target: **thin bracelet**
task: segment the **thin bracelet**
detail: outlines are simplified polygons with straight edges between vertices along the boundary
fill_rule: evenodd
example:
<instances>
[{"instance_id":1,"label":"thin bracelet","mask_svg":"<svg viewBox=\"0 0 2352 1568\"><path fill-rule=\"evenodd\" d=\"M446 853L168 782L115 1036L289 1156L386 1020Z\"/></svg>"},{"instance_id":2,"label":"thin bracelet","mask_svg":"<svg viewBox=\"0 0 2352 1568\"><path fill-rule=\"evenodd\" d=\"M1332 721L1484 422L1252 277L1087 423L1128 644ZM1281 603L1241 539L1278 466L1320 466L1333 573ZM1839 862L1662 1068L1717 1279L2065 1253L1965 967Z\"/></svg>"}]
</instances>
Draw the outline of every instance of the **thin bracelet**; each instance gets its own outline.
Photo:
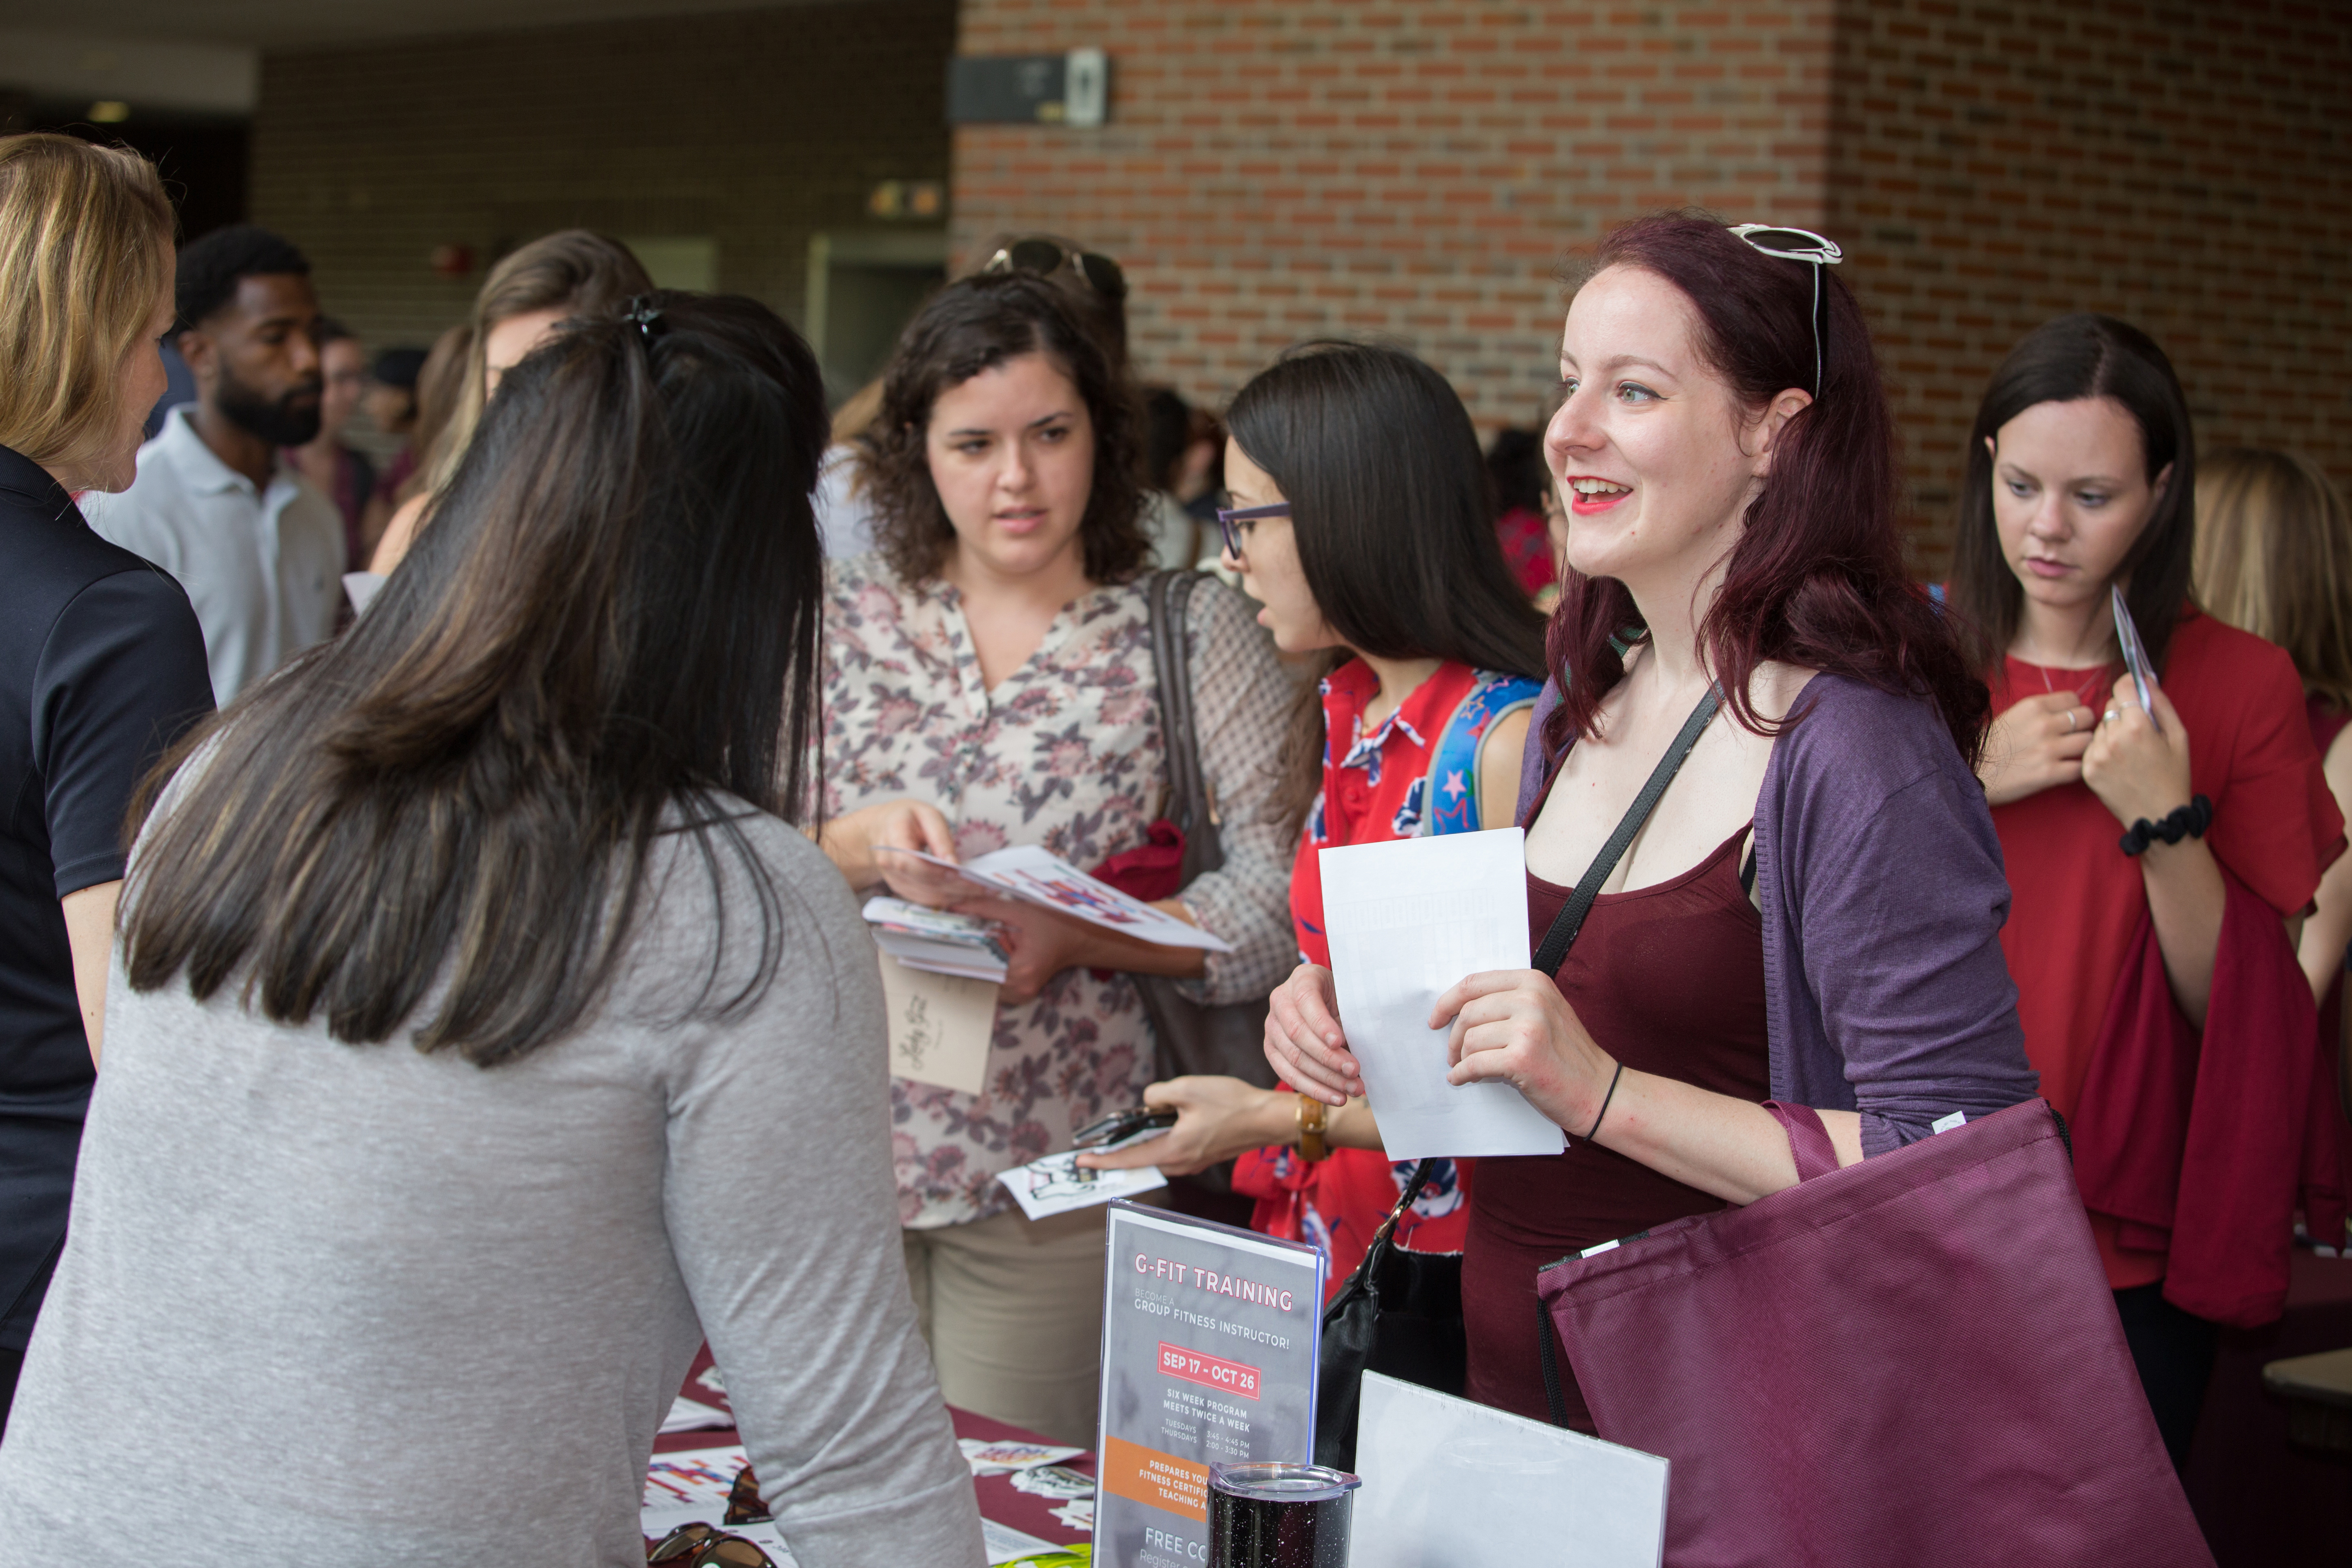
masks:
<instances>
[{"instance_id":1,"label":"thin bracelet","mask_svg":"<svg viewBox=\"0 0 2352 1568\"><path fill-rule=\"evenodd\" d=\"M1623 1064L1619 1060L1599 1112L1592 1126L1583 1137L1583 1141L1589 1142L1592 1141L1605 1115L1623 1070Z\"/></svg>"}]
</instances>

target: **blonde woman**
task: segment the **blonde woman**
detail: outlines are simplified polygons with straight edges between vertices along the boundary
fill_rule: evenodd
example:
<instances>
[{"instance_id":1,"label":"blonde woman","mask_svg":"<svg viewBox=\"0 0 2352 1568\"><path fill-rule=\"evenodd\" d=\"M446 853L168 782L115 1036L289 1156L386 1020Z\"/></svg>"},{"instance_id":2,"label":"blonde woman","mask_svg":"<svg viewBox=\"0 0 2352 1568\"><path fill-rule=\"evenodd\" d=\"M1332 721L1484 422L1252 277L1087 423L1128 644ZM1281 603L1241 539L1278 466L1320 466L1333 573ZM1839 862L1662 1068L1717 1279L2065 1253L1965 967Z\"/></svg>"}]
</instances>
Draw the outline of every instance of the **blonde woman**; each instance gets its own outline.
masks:
<instances>
[{"instance_id":1,"label":"blonde woman","mask_svg":"<svg viewBox=\"0 0 2352 1568\"><path fill-rule=\"evenodd\" d=\"M404 558L436 491L455 470L501 376L569 318L613 313L632 297L651 292L653 284L635 257L620 242L584 229L569 229L542 237L517 249L493 267L477 300L469 325L467 371L459 383L456 409L421 460L427 480L394 515L369 566L377 576L386 575Z\"/></svg>"},{"instance_id":2,"label":"blonde woman","mask_svg":"<svg viewBox=\"0 0 2352 1568\"><path fill-rule=\"evenodd\" d=\"M213 708L202 634L185 593L166 573L91 532L72 498L131 485L144 417L166 386L156 342L174 320L173 216L153 168L134 154L57 134L0 137L0 679L8 718L0 727L0 797L14 804L0 822L0 1429L64 1230L84 1111L94 1079L118 890L126 865L121 831L137 782L181 731Z\"/></svg>"},{"instance_id":3,"label":"blonde woman","mask_svg":"<svg viewBox=\"0 0 2352 1568\"><path fill-rule=\"evenodd\" d=\"M2321 756L2326 785L2340 810L2352 820L2352 510L2327 474L2308 458L2269 450L2229 448L2208 454L2200 463L2196 487L2195 595L2216 617L2279 645L2289 655L2303 683L2313 744ZM2298 940L2297 958L2318 1004L2320 1049L2333 1067L2334 1103L2352 1120L2352 1044L2343 1029L2343 974L2352 937L2352 853L2337 858L2323 875ZM2352 1123L2336 1123L2339 1179L2352 1191Z\"/></svg>"},{"instance_id":4,"label":"blonde woman","mask_svg":"<svg viewBox=\"0 0 2352 1568\"><path fill-rule=\"evenodd\" d=\"M2196 487L2195 598L2215 616L2283 647L2303 681L2312 736L2331 793L2348 819L2352 819L2352 514L2342 493L2319 466L2306 458L2273 451L2229 447L2201 459ZM2352 942L2352 854L2338 858L2321 879L2315 914L2304 924L2297 954L2328 1023L2335 1015L2327 1001L2342 973L2347 942Z\"/></svg>"}]
</instances>

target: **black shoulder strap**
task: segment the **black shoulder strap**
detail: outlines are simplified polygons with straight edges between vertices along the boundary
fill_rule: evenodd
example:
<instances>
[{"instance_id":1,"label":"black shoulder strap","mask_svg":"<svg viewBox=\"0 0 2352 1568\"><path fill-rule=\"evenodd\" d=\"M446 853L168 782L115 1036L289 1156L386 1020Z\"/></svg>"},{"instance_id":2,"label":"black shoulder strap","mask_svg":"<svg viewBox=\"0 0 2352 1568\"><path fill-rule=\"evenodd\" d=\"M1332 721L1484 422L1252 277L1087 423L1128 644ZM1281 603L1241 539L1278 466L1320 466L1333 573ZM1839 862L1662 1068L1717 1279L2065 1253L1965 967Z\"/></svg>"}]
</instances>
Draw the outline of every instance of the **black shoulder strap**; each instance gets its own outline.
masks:
<instances>
[{"instance_id":1,"label":"black shoulder strap","mask_svg":"<svg viewBox=\"0 0 2352 1568\"><path fill-rule=\"evenodd\" d=\"M1534 961L1534 968L1548 974L1556 974L1601 889L1650 816L1681 766L1720 706L1720 691L1710 686L1554 921Z\"/></svg>"}]
</instances>

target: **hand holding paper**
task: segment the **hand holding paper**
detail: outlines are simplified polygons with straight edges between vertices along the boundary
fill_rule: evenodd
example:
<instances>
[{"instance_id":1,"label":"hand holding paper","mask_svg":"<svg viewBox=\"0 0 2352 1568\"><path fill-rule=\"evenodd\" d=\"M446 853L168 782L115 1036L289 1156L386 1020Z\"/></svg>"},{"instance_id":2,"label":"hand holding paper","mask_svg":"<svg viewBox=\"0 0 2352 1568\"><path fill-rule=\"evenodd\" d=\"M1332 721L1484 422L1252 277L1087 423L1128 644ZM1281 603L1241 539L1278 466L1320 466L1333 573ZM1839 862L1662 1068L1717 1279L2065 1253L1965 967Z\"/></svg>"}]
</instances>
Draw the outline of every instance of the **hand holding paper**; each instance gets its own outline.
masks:
<instances>
[{"instance_id":1,"label":"hand holding paper","mask_svg":"<svg viewBox=\"0 0 2352 1568\"><path fill-rule=\"evenodd\" d=\"M1389 1157L1555 1154L1566 1146L1560 1128L1500 1079L1455 1084L1449 1077L1449 1030L1431 1027L1432 1010L1466 976L1490 971L1526 971L1530 963L1523 833L1508 829L1323 849L1319 854L1325 911L1340 1015Z\"/></svg>"}]
</instances>

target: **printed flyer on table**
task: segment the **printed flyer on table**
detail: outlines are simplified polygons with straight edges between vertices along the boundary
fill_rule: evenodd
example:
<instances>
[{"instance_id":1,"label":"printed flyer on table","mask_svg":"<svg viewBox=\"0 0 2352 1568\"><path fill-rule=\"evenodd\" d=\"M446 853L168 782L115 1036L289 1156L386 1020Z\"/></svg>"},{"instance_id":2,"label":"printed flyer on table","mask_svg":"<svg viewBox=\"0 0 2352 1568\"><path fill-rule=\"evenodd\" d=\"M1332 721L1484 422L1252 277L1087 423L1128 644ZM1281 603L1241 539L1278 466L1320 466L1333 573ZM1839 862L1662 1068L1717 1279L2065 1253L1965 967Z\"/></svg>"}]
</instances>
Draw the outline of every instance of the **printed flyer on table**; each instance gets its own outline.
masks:
<instances>
[{"instance_id":1,"label":"printed flyer on table","mask_svg":"<svg viewBox=\"0 0 2352 1568\"><path fill-rule=\"evenodd\" d=\"M1325 1258L1314 1248L1121 1202L1111 1205L1094 1559L1101 1568L1195 1568L1208 1561L1207 1489L1211 1463L1268 1460L1306 1461L1311 1457L1313 1397Z\"/></svg>"}]
</instances>

